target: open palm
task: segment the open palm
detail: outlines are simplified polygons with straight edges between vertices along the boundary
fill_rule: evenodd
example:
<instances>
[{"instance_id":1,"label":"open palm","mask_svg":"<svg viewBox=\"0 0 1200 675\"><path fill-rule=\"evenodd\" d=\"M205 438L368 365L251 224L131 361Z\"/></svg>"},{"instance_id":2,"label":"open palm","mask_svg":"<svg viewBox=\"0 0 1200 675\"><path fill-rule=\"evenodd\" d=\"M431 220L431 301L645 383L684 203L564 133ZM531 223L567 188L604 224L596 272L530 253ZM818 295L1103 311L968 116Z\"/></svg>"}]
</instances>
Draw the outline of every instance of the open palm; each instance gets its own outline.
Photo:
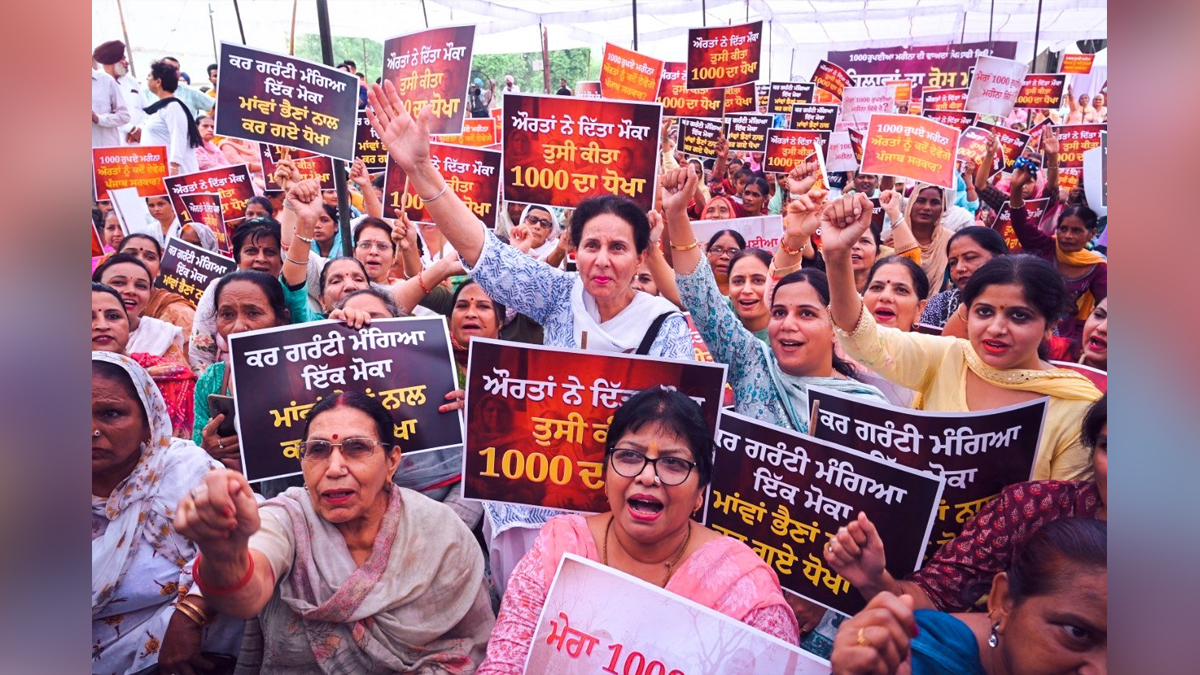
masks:
<instances>
[{"instance_id":1,"label":"open palm","mask_svg":"<svg viewBox=\"0 0 1200 675\"><path fill-rule=\"evenodd\" d=\"M368 93L370 107L365 111L374 130L386 147L390 156L405 170L409 171L429 158L429 118L433 110L427 106L420 111L416 119L409 114L391 82L385 80L382 86L373 83Z\"/></svg>"}]
</instances>

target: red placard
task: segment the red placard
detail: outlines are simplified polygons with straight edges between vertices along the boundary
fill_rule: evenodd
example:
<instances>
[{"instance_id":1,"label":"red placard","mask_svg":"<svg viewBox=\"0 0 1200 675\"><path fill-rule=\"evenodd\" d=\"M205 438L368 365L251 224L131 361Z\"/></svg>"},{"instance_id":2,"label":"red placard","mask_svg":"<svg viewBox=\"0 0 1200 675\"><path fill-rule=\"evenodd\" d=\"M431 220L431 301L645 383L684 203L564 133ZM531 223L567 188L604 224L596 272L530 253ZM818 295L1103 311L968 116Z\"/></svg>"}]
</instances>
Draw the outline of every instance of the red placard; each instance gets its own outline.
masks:
<instances>
[{"instance_id":1,"label":"red placard","mask_svg":"<svg viewBox=\"0 0 1200 675\"><path fill-rule=\"evenodd\" d=\"M1016 253L1021 252L1022 248L1011 224L1012 217L1010 207L1006 201L995 215L990 225L991 228L1001 233L1010 251ZM1026 200L1023 205L1027 215L1027 222L1035 226L1040 222L1045 214L1050 198L1039 198L1041 199Z\"/></svg>"},{"instance_id":2,"label":"red placard","mask_svg":"<svg viewBox=\"0 0 1200 675\"><path fill-rule=\"evenodd\" d=\"M977 113L951 110L927 110L922 112L923 116L936 121L942 124L956 128L962 131L975 124L977 117Z\"/></svg>"},{"instance_id":3,"label":"red placard","mask_svg":"<svg viewBox=\"0 0 1200 675\"><path fill-rule=\"evenodd\" d=\"M988 136L987 132L973 125L961 132L956 152L957 160L961 162L969 161L977 166L981 164L986 153Z\"/></svg>"},{"instance_id":4,"label":"red placard","mask_svg":"<svg viewBox=\"0 0 1200 675\"><path fill-rule=\"evenodd\" d=\"M1058 74L1030 74L1025 77L1014 107L1018 108L1041 109L1056 109L1062 105L1062 99L1065 88L1066 75Z\"/></svg>"},{"instance_id":5,"label":"red placard","mask_svg":"<svg viewBox=\"0 0 1200 675\"><path fill-rule=\"evenodd\" d=\"M1041 153L1041 144L1044 132L1051 126L1052 122L1050 118L1044 119L1029 130L1030 138L1028 146Z\"/></svg>"},{"instance_id":6,"label":"red placard","mask_svg":"<svg viewBox=\"0 0 1200 675\"><path fill-rule=\"evenodd\" d=\"M922 111L941 110L964 111L968 88L957 88L933 90L926 88L922 94Z\"/></svg>"},{"instance_id":7,"label":"red placard","mask_svg":"<svg viewBox=\"0 0 1200 675\"><path fill-rule=\"evenodd\" d=\"M845 69L829 61L821 60L815 69L811 81L820 89L839 99L842 98L844 89L853 85L853 78Z\"/></svg>"},{"instance_id":8,"label":"red placard","mask_svg":"<svg viewBox=\"0 0 1200 675\"><path fill-rule=\"evenodd\" d=\"M280 146L274 146L263 143L259 144L265 178L266 189L270 191L279 191L283 189L272 179L277 165L282 158L290 158L300 174L302 180L315 179L319 181L322 189L334 189L332 158L301 150L297 150ZM377 166L373 167L368 166L369 170L373 168L377 170L382 167Z\"/></svg>"},{"instance_id":9,"label":"red placard","mask_svg":"<svg viewBox=\"0 0 1200 675\"><path fill-rule=\"evenodd\" d=\"M431 107L433 115L430 121L430 134L455 134L461 131L468 91L475 25L451 27L442 27L390 38L384 42L384 57L383 79L392 82L407 111L415 117L427 105Z\"/></svg>"},{"instance_id":10,"label":"red placard","mask_svg":"<svg viewBox=\"0 0 1200 675\"><path fill-rule=\"evenodd\" d=\"M806 131L772 128L767 131L767 148L763 164L763 171L771 173L788 173L817 150L823 151L828 140L829 132Z\"/></svg>"},{"instance_id":11,"label":"red placard","mask_svg":"<svg viewBox=\"0 0 1200 675\"><path fill-rule=\"evenodd\" d=\"M744 85L758 80L762 43L762 20L737 26L693 28L688 31L687 89L703 89Z\"/></svg>"},{"instance_id":12,"label":"red placard","mask_svg":"<svg viewBox=\"0 0 1200 675\"><path fill-rule=\"evenodd\" d=\"M724 113L726 90L717 88L688 90L685 85L686 75L686 64L681 62L667 62L663 68L658 94L658 101L663 104L663 115L668 117L721 118Z\"/></svg>"},{"instance_id":13,"label":"red placard","mask_svg":"<svg viewBox=\"0 0 1200 675\"><path fill-rule=\"evenodd\" d=\"M605 47L600 75L601 96L610 99L641 101L654 101L659 89L659 83L663 68L663 61L608 43Z\"/></svg>"},{"instance_id":14,"label":"red placard","mask_svg":"<svg viewBox=\"0 0 1200 675\"><path fill-rule=\"evenodd\" d=\"M493 118L465 118L461 134L439 136L436 140L441 143L474 147L484 147L498 142L497 120Z\"/></svg>"},{"instance_id":15,"label":"red placard","mask_svg":"<svg viewBox=\"0 0 1200 675\"><path fill-rule=\"evenodd\" d=\"M136 187L139 196L146 197L166 194L166 188L161 180L169 175L167 166L165 146L123 146L119 147L92 147L94 190L94 196L97 201L109 200L109 190Z\"/></svg>"},{"instance_id":16,"label":"red placard","mask_svg":"<svg viewBox=\"0 0 1200 675\"><path fill-rule=\"evenodd\" d=\"M903 79L898 80L888 80L884 82L885 86L894 87L894 100L898 103L911 101L913 91L913 84L911 80Z\"/></svg>"},{"instance_id":17,"label":"red placard","mask_svg":"<svg viewBox=\"0 0 1200 675\"><path fill-rule=\"evenodd\" d=\"M1094 54L1065 54L1059 69L1060 73L1081 74L1089 74L1091 70L1095 56Z\"/></svg>"},{"instance_id":18,"label":"red placard","mask_svg":"<svg viewBox=\"0 0 1200 675\"><path fill-rule=\"evenodd\" d=\"M430 143L430 162L443 176L448 187L490 229L495 227L499 193L500 152L487 149L437 143ZM389 207L393 209L403 207L409 221L421 223L433 223L421 200L410 183L401 201L396 193L385 195Z\"/></svg>"},{"instance_id":19,"label":"red placard","mask_svg":"<svg viewBox=\"0 0 1200 675\"><path fill-rule=\"evenodd\" d=\"M725 114L750 113L757 113L756 86L753 82L748 84L724 89Z\"/></svg>"},{"instance_id":20,"label":"red placard","mask_svg":"<svg viewBox=\"0 0 1200 675\"><path fill-rule=\"evenodd\" d=\"M222 209L222 216L226 225L236 225L244 219L245 210L249 200L254 194L253 187L247 165L239 164L232 166L222 167L186 174L171 176L162 179L168 192L174 210L178 214L186 208L180 196L187 194L206 193L219 193Z\"/></svg>"},{"instance_id":21,"label":"red placard","mask_svg":"<svg viewBox=\"0 0 1200 675\"><path fill-rule=\"evenodd\" d=\"M955 185L955 150L960 136L957 129L920 116L896 114L875 114L871 117L864 144L864 153L861 172L874 174L897 176L952 189Z\"/></svg>"},{"instance_id":22,"label":"red placard","mask_svg":"<svg viewBox=\"0 0 1200 675\"><path fill-rule=\"evenodd\" d=\"M998 172L1010 170L1014 163L1022 154L1029 140L1029 134L993 124L980 122L976 126L986 132L995 134L1000 145L1002 157L995 157L993 161L993 175Z\"/></svg>"},{"instance_id":23,"label":"red placard","mask_svg":"<svg viewBox=\"0 0 1200 675\"><path fill-rule=\"evenodd\" d=\"M1059 150L1060 184L1061 182L1061 169L1067 168L1083 170L1083 153L1101 144L1101 132L1107 130L1107 124L1080 124L1051 127L1059 139Z\"/></svg>"}]
</instances>

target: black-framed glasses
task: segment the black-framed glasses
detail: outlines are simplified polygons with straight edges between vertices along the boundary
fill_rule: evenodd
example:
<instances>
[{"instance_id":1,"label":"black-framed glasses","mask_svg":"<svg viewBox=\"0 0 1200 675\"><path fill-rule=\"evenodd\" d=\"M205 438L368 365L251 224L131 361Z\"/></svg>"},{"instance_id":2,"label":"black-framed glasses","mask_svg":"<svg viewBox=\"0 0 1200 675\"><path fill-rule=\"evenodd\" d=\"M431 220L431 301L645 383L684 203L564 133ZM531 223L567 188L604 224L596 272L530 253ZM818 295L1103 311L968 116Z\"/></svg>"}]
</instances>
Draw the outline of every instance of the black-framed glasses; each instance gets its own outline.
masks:
<instances>
[{"instance_id":1,"label":"black-framed glasses","mask_svg":"<svg viewBox=\"0 0 1200 675\"><path fill-rule=\"evenodd\" d=\"M526 216L525 221L531 224L537 225L543 229L551 229L553 223L548 219L540 218L531 214Z\"/></svg>"},{"instance_id":2,"label":"black-framed glasses","mask_svg":"<svg viewBox=\"0 0 1200 675\"><path fill-rule=\"evenodd\" d=\"M646 464L650 463L654 465L654 473L663 484L670 486L675 486L681 484L687 480L696 463L674 456L661 456L652 460L637 450L627 448L616 448L612 451L611 464L614 470L620 475L627 478L634 478L642 472Z\"/></svg>"},{"instance_id":3,"label":"black-framed glasses","mask_svg":"<svg viewBox=\"0 0 1200 675\"><path fill-rule=\"evenodd\" d=\"M365 437L351 437L338 442L334 442L321 439L308 440L301 443L301 461L323 461L329 459L334 447L339 447L344 458L349 461L356 461L366 459L374 453L375 447L383 444L374 439Z\"/></svg>"},{"instance_id":4,"label":"black-framed glasses","mask_svg":"<svg viewBox=\"0 0 1200 675\"><path fill-rule=\"evenodd\" d=\"M742 250L742 249L734 247L713 246L708 249L708 253L719 257L726 255L733 256Z\"/></svg>"}]
</instances>

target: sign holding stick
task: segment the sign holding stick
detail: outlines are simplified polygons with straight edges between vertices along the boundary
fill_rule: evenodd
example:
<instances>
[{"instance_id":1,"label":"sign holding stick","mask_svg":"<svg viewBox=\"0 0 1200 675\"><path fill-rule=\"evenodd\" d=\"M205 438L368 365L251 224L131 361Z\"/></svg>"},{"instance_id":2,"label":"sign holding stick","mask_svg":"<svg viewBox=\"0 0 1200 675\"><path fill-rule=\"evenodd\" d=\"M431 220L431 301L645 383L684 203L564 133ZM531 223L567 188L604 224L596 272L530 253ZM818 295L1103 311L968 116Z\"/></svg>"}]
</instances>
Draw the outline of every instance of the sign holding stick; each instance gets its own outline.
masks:
<instances>
[{"instance_id":1,"label":"sign holding stick","mask_svg":"<svg viewBox=\"0 0 1200 675\"><path fill-rule=\"evenodd\" d=\"M497 151L438 143L430 143L430 163L443 176L449 189L491 230L495 227L499 188L501 153ZM388 205L393 209L402 205L410 222L434 224L416 191L410 183L401 203L394 194L385 195L388 199Z\"/></svg>"},{"instance_id":2,"label":"sign holding stick","mask_svg":"<svg viewBox=\"0 0 1200 675\"><path fill-rule=\"evenodd\" d=\"M179 214L186 209L181 195L214 192L219 194L222 208L222 216L227 226L239 224L244 218L245 210L249 200L255 194L246 163L232 166L220 167L188 174L170 176L162 179L175 212Z\"/></svg>"},{"instance_id":3,"label":"sign holding stick","mask_svg":"<svg viewBox=\"0 0 1200 675\"><path fill-rule=\"evenodd\" d=\"M160 268L160 275L156 278L153 286L177 293L195 307L204 292L212 281L236 269L236 262L232 259L212 252L172 236L164 248Z\"/></svg>"},{"instance_id":4,"label":"sign holding stick","mask_svg":"<svg viewBox=\"0 0 1200 675\"><path fill-rule=\"evenodd\" d=\"M926 118L912 115L874 114L871 118L866 136L861 170L865 173L897 176L952 189L955 184L955 157L959 136L959 130Z\"/></svg>"},{"instance_id":5,"label":"sign holding stick","mask_svg":"<svg viewBox=\"0 0 1200 675\"><path fill-rule=\"evenodd\" d=\"M725 100L727 90L717 88L688 90L685 85L686 73L686 64L679 62L666 62L663 68L661 81L658 93L658 101L663 104L663 115L669 117L721 118L725 111Z\"/></svg>"},{"instance_id":6,"label":"sign holding stick","mask_svg":"<svg viewBox=\"0 0 1200 675\"><path fill-rule=\"evenodd\" d=\"M1002 117L1007 117L1011 112L1021 89L1028 69L1027 64L1017 61L981 55L976 63L974 76L970 83L965 109L970 111Z\"/></svg>"},{"instance_id":7,"label":"sign holding stick","mask_svg":"<svg viewBox=\"0 0 1200 675\"><path fill-rule=\"evenodd\" d=\"M430 29L390 38L383 43L384 63L382 78L392 83L409 114L416 117L425 106L431 107L430 134L456 134L461 132L465 112L464 103L468 92L475 25Z\"/></svg>"},{"instance_id":8,"label":"sign holding stick","mask_svg":"<svg viewBox=\"0 0 1200 675\"><path fill-rule=\"evenodd\" d=\"M119 147L92 147L93 179L94 196L97 201L110 200L109 189L136 188L140 197L166 195L166 189L161 180L169 175L166 159L166 146L121 146Z\"/></svg>"},{"instance_id":9,"label":"sign holding stick","mask_svg":"<svg viewBox=\"0 0 1200 675\"><path fill-rule=\"evenodd\" d=\"M687 89L722 88L747 84L758 80L762 45L762 21L739 25L722 27L693 28L688 30Z\"/></svg>"},{"instance_id":10,"label":"sign holding stick","mask_svg":"<svg viewBox=\"0 0 1200 675\"><path fill-rule=\"evenodd\" d=\"M606 42L600 75L601 97L611 99L641 101L654 101L660 89L660 81L664 65L662 61Z\"/></svg>"}]
</instances>

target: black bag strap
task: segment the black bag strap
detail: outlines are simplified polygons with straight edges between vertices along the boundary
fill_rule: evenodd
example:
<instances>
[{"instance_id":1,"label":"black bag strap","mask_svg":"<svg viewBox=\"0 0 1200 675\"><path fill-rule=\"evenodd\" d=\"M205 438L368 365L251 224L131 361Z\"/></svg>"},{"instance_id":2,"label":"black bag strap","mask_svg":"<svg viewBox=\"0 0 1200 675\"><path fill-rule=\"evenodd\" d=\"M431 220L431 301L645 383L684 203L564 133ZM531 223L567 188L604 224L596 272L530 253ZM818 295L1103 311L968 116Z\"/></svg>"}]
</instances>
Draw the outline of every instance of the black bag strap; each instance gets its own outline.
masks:
<instances>
[{"instance_id":1,"label":"black bag strap","mask_svg":"<svg viewBox=\"0 0 1200 675\"><path fill-rule=\"evenodd\" d=\"M656 317L650 325L640 345L634 353L638 355L648 355L651 347L657 337L662 325L666 319L673 315L679 314L675 311L668 311Z\"/></svg>"}]
</instances>

